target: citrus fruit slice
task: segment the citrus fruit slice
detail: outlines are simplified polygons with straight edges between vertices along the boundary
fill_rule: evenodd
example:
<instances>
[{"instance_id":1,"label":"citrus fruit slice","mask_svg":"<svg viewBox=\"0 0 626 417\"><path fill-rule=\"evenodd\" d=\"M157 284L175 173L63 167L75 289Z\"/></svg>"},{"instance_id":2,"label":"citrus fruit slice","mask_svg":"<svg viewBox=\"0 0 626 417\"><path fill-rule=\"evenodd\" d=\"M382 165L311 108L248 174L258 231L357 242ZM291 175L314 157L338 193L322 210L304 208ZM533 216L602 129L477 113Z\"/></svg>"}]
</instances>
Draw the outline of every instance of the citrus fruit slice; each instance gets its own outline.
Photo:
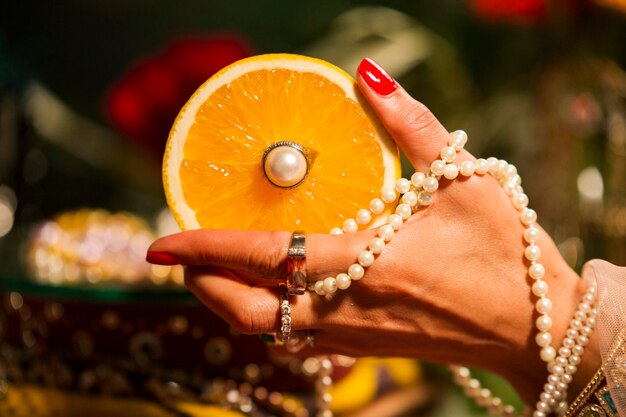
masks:
<instances>
[{"instance_id":1,"label":"citrus fruit slice","mask_svg":"<svg viewBox=\"0 0 626 417\"><path fill-rule=\"evenodd\" d=\"M172 127L165 150L163 166L163 180L166 197L172 213L183 230L200 228L272 230L304 230L308 233L327 232L355 215L359 209L369 207L370 200L379 196L382 187L393 187L401 172L397 148L360 95L353 79L339 68L318 59L288 54L269 54L244 59L224 68L199 87L179 113ZM382 224L384 213L373 216L373 224Z\"/></svg>"}]
</instances>

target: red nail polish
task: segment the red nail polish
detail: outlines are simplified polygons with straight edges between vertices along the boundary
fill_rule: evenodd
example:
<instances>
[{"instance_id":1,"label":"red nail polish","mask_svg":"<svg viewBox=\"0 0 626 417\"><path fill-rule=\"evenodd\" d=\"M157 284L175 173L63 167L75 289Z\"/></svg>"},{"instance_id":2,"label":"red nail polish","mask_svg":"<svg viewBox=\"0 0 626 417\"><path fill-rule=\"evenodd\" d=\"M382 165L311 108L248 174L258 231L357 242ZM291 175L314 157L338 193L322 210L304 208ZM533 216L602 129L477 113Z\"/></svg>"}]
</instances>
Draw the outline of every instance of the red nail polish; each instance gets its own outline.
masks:
<instances>
[{"instance_id":1,"label":"red nail polish","mask_svg":"<svg viewBox=\"0 0 626 417\"><path fill-rule=\"evenodd\" d=\"M358 68L358 72L364 79L370 88L380 95L386 96L397 90L397 84L393 78L379 65L371 59L366 57L361 62Z\"/></svg>"},{"instance_id":2,"label":"red nail polish","mask_svg":"<svg viewBox=\"0 0 626 417\"><path fill-rule=\"evenodd\" d=\"M157 252L149 251L146 257L146 261L153 264L164 265L176 265L180 263L178 259L170 253L164 252Z\"/></svg>"}]
</instances>

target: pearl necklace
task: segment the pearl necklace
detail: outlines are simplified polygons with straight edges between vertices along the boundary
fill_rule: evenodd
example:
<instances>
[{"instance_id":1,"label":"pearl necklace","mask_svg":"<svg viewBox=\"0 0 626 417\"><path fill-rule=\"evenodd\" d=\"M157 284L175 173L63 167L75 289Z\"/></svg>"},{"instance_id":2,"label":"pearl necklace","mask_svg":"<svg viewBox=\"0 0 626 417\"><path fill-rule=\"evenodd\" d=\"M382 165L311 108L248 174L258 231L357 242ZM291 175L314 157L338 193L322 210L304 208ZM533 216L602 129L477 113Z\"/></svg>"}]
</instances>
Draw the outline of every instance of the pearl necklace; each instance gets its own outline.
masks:
<instances>
[{"instance_id":1,"label":"pearl necklace","mask_svg":"<svg viewBox=\"0 0 626 417\"><path fill-rule=\"evenodd\" d=\"M515 166L505 161L493 157L462 162L459 166L453 163L457 153L462 150L467 141L467 134L460 129L449 134L448 143L440 152L440 157L431 164L427 174L417 171L412 175L410 180L403 178L397 180L394 188L382 188L380 198L374 198L369 205L369 209L359 209L355 217L344 221L343 227L332 228L330 234L356 233L360 227L370 223L373 215L380 215L384 210L386 205L396 203L398 194L401 194L400 203L396 206L394 214L388 216L386 223L378 228L377 236L370 240L368 248L359 253L356 263L350 265L347 271L309 284L307 288L321 296L349 288L352 281L358 281L365 275L365 268L370 267L403 223L418 209L429 206L433 200L433 194L439 187L439 181L443 178L453 180L459 176L466 177L489 174L497 179L515 207L520 213L520 220L526 228L523 234L524 239L527 245L524 251L524 258L530 262L528 274L532 280L531 292L536 296L535 309L539 315L536 324L538 333L535 339L540 348L540 358L553 369L558 352L551 345L553 339L550 330L552 326L552 319L549 314L552 308L552 303L548 296L548 285L543 279L546 270L539 260L542 251L536 243L540 232L536 225L537 215L533 209L528 208L529 200L521 185L521 179ZM480 402L487 404L487 400L504 416L514 415L511 407L503 406L500 399L491 395L489 391L476 386L477 380L470 378L468 368L454 367L459 381L471 380L474 387L470 390ZM543 417L545 412L538 409L534 417ZM536 403L543 408L544 400Z\"/></svg>"}]
</instances>

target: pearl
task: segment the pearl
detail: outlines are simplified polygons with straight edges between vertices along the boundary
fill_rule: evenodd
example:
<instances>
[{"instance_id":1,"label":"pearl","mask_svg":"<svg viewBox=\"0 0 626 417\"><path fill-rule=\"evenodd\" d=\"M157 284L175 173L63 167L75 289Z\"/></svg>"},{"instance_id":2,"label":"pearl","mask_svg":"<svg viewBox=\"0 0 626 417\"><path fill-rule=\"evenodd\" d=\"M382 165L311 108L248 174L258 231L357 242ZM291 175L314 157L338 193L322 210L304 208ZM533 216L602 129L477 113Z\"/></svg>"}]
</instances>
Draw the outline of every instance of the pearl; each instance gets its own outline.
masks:
<instances>
[{"instance_id":1,"label":"pearl","mask_svg":"<svg viewBox=\"0 0 626 417\"><path fill-rule=\"evenodd\" d=\"M537 318L536 323L537 328L541 331L548 331L552 326L552 320L550 316L544 314Z\"/></svg>"},{"instance_id":2,"label":"pearl","mask_svg":"<svg viewBox=\"0 0 626 417\"><path fill-rule=\"evenodd\" d=\"M567 337L563 339L562 344L565 347L572 349L574 349L575 345L575 342L573 338ZM574 351L573 353L575 353Z\"/></svg>"},{"instance_id":3,"label":"pearl","mask_svg":"<svg viewBox=\"0 0 626 417\"><path fill-rule=\"evenodd\" d=\"M590 337L591 336L593 332L593 328L592 328L588 326L583 326L583 328L581 330L582 335L588 337Z\"/></svg>"},{"instance_id":4,"label":"pearl","mask_svg":"<svg viewBox=\"0 0 626 417\"><path fill-rule=\"evenodd\" d=\"M546 383L545 385L544 383L544 391L550 393L554 392L556 388L555 389L555 385Z\"/></svg>"},{"instance_id":5,"label":"pearl","mask_svg":"<svg viewBox=\"0 0 626 417\"><path fill-rule=\"evenodd\" d=\"M354 219L350 218L345 220L343 226L343 230L347 233L353 233L357 231L358 231L358 226L357 222Z\"/></svg>"},{"instance_id":6,"label":"pearl","mask_svg":"<svg viewBox=\"0 0 626 417\"><path fill-rule=\"evenodd\" d=\"M348 274L352 280L357 280L361 279L364 275L365 271L363 267L361 265L357 264L352 264L348 269Z\"/></svg>"},{"instance_id":7,"label":"pearl","mask_svg":"<svg viewBox=\"0 0 626 417\"><path fill-rule=\"evenodd\" d=\"M444 177L450 180L453 180L457 178L459 171L458 167L454 164L450 164L445 167L444 173Z\"/></svg>"},{"instance_id":8,"label":"pearl","mask_svg":"<svg viewBox=\"0 0 626 417\"><path fill-rule=\"evenodd\" d=\"M407 204L403 203L397 206L395 212L402 217L403 221L407 219L411 216L412 212L412 211L411 207Z\"/></svg>"},{"instance_id":9,"label":"pearl","mask_svg":"<svg viewBox=\"0 0 626 417\"><path fill-rule=\"evenodd\" d=\"M424 180L423 185L423 189L428 192L431 193L435 192L438 188L439 187L439 183L437 179L433 177L428 177Z\"/></svg>"},{"instance_id":10,"label":"pearl","mask_svg":"<svg viewBox=\"0 0 626 417\"><path fill-rule=\"evenodd\" d=\"M521 193L514 196L513 201L513 205L518 209L520 209L527 206L529 202L528 196L523 193Z\"/></svg>"},{"instance_id":11,"label":"pearl","mask_svg":"<svg viewBox=\"0 0 626 417\"><path fill-rule=\"evenodd\" d=\"M317 281L314 286L315 292L319 295L325 295L326 293L326 291L324 289L324 280L319 280L321 281Z\"/></svg>"},{"instance_id":12,"label":"pearl","mask_svg":"<svg viewBox=\"0 0 626 417\"><path fill-rule=\"evenodd\" d=\"M468 138L467 133L462 130L457 130L449 134L448 144L453 147L456 149L455 150L459 151L463 148L466 143Z\"/></svg>"},{"instance_id":13,"label":"pearl","mask_svg":"<svg viewBox=\"0 0 626 417\"><path fill-rule=\"evenodd\" d=\"M428 206L432 203L433 199L432 194L426 191L422 191L418 193L418 200L421 206Z\"/></svg>"},{"instance_id":14,"label":"pearl","mask_svg":"<svg viewBox=\"0 0 626 417\"><path fill-rule=\"evenodd\" d=\"M430 169L433 175L438 176L444 175L443 174L445 170L446 164L444 161L440 160L436 160L434 161L433 161L430 167Z\"/></svg>"},{"instance_id":15,"label":"pearl","mask_svg":"<svg viewBox=\"0 0 626 417\"><path fill-rule=\"evenodd\" d=\"M374 255L368 250L364 250L359 254L357 259L358 259L359 264L363 266L363 267L367 267L371 266L374 262Z\"/></svg>"},{"instance_id":16,"label":"pearl","mask_svg":"<svg viewBox=\"0 0 626 417\"><path fill-rule=\"evenodd\" d=\"M509 165L507 161L505 160L498 160L496 167L496 174L501 177L506 178L505 173L508 166Z\"/></svg>"},{"instance_id":17,"label":"pearl","mask_svg":"<svg viewBox=\"0 0 626 417\"><path fill-rule=\"evenodd\" d=\"M524 233L524 238L527 243L536 243L537 240L539 236L539 229L533 226L531 226L526 229Z\"/></svg>"},{"instance_id":18,"label":"pearl","mask_svg":"<svg viewBox=\"0 0 626 417\"><path fill-rule=\"evenodd\" d=\"M390 215L387 221L389 225L391 225L394 230L398 230L402 225L403 224L403 220L401 216L397 214L394 214Z\"/></svg>"},{"instance_id":19,"label":"pearl","mask_svg":"<svg viewBox=\"0 0 626 417\"><path fill-rule=\"evenodd\" d=\"M579 309L584 312L587 313L591 310L591 307L589 303L587 302L583 302L579 305Z\"/></svg>"},{"instance_id":20,"label":"pearl","mask_svg":"<svg viewBox=\"0 0 626 417\"><path fill-rule=\"evenodd\" d=\"M555 364L562 367L566 366L568 364L568 360L565 358L561 357L557 357L555 360Z\"/></svg>"},{"instance_id":21,"label":"pearl","mask_svg":"<svg viewBox=\"0 0 626 417\"><path fill-rule=\"evenodd\" d=\"M581 320L577 318L574 318L574 319L570 321L570 326L573 330L574 329L578 330L582 328L583 324Z\"/></svg>"},{"instance_id":22,"label":"pearl","mask_svg":"<svg viewBox=\"0 0 626 417\"><path fill-rule=\"evenodd\" d=\"M401 194L405 193L410 190L411 184L411 183L408 179L404 178L399 178L396 182L395 188L397 192Z\"/></svg>"},{"instance_id":23,"label":"pearl","mask_svg":"<svg viewBox=\"0 0 626 417\"><path fill-rule=\"evenodd\" d=\"M480 158L476 161L476 174L482 175L487 173L489 169L489 164L486 159Z\"/></svg>"},{"instance_id":24,"label":"pearl","mask_svg":"<svg viewBox=\"0 0 626 417\"><path fill-rule=\"evenodd\" d=\"M549 411L549 407L547 403L542 401L540 401L536 403L536 409L541 412L547 413Z\"/></svg>"},{"instance_id":25,"label":"pearl","mask_svg":"<svg viewBox=\"0 0 626 417\"><path fill-rule=\"evenodd\" d=\"M370 239L369 247L372 253L377 254L379 254L384 250L385 244L384 240L380 238L375 238Z\"/></svg>"},{"instance_id":26,"label":"pearl","mask_svg":"<svg viewBox=\"0 0 626 417\"><path fill-rule=\"evenodd\" d=\"M534 410L532 416L535 417L546 417L547 415L546 413L536 410Z\"/></svg>"},{"instance_id":27,"label":"pearl","mask_svg":"<svg viewBox=\"0 0 626 417\"><path fill-rule=\"evenodd\" d=\"M537 216L536 212L532 209L528 208L523 208L522 212L520 217L523 224L528 225L532 224L537 220Z\"/></svg>"},{"instance_id":28,"label":"pearl","mask_svg":"<svg viewBox=\"0 0 626 417\"><path fill-rule=\"evenodd\" d=\"M494 157L490 157L487 159L488 167L488 172L495 175L497 168L498 159Z\"/></svg>"},{"instance_id":29,"label":"pearl","mask_svg":"<svg viewBox=\"0 0 626 417\"><path fill-rule=\"evenodd\" d=\"M542 297L546 295L548 291L548 286L546 282L542 280L536 280L531 289L533 293L534 294L539 297Z\"/></svg>"},{"instance_id":30,"label":"pearl","mask_svg":"<svg viewBox=\"0 0 626 417\"><path fill-rule=\"evenodd\" d=\"M423 184L423 182L426 177L424 173L418 171L413 174L411 178L411 181L414 187L417 189L421 188Z\"/></svg>"},{"instance_id":31,"label":"pearl","mask_svg":"<svg viewBox=\"0 0 626 417\"><path fill-rule=\"evenodd\" d=\"M380 214L384 211L385 205L383 201L379 198L375 198L370 201L370 202L369 206L370 210L373 214Z\"/></svg>"},{"instance_id":32,"label":"pearl","mask_svg":"<svg viewBox=\"0 0 626 417\"><path fill-rule=\"evenodd\" d=\"M545 274L545 269L542 264L537 263L535 264L530 266L529 269L529 275L534 279L542 279Z\"/></svg>"},{"instance_id":33,"label":"pearl","mask_svg":"<svg viewBox=\"0 0 626 417\"><path fill-rule=\"evenodd\" d=\"M263 162L263 166L264 172L268 180L274 185L281 188L291 188L301 183L307 175L308 165L307 159L302 151L291 145L280 145L270 150L264 155Z\"/></svg>"},{"instance_id":34,"label":"pearl","mask_svg":"<svg viewBox=\"0 0 626 417\"><path fill-rule=\"evenodd\" d=\"M567 358L571 356L571 349L570 349L566 347L561 347L558 351L560 357Z\"/></svg>"},{"instance_id":35,"label":"pearl","mask_svg":"<svg viewBox=\"0 0 626 417\"><path fill-rule=\"evenodd\" d=\"M450 163L455 159L456 155L456 150L453 146L448 146L441 149L440 155L442 160L447 163Z\"/></svg>"},{"instance_id":36,"label":"pearl","mask_svg":"<svg viewBox=\"0 0 626 417\"><path fill-rule=\"evenodd\" d=\"M396 201L397 196L395 190L391 188L386 188L386 187L381 190L381 196L382 200L386 203L391 203Z\"/></svg>"},{"instance_id":37,"label":"pearl","mask_svg":"<svg viewBox=\"0 0 626 417\"><path fill-rule=\"evenodd\" d=\"M508 166L504 169L503 173L506 178L510 178L515 176L516 174L517 176L517 169L514 165L510 164L508 164Z\"/></svg>"},{"instance_id":38,"label":"pearl","mask_svg":"<svg viewBox=\"0 0 626 417\"><path fill-rule=\"evenodd\" d=\"M556 355L555 349L551 346L546 346L541 348L540 355L541 359L547 362L553 361Z\"/></svg>"},{"instance_id":39,"label":"pearl","mask_svg":"<svg viewBox=\"0 0 626 417\"><path fill-rule=\"evenodd\" d=\"M564 383L569 384L573 381L573 376L567 373L561 377Z\"/></svg>"},{"instance_id":40,"label":"pearl","mask_svg":"<svg viewBox=\"0 0 626 417\"><path fill-rule=\"evenodd\" d=\"M547 403L548 402L552 399L553 399L552 395L550 393L542 392L540 395L540 400ZM551 374L550 376L552 376Z\"/></svg>"},{"instance_id":41,"label":"pearl","mask_svg":"<svg viewBox=\"0 0 626 417\"><path fill-rule=\"evenodd\" d=\"M578 331L574 329L568 329L566 332L566 337L571 339L575 339L578 335Z\"/></svg>"},{"instance_id":42,"label":"pearl","mask_svg":"<svg viewBox=\"0 0 626 417\"><path fill-rule=\"evenodd\" d=\"M535 340L538 346L544 347L549 346L552 340L552 337L550 333L546 332L540 332L536 335Z\"/></svg>"},{"instance_id":43,"label":"pearl","mask_svg":"<svg viewBox=\"0 0 626 417\"><path fill-rule=\"evenodd\" d=\"M536 245L534 244L530 244L532 245L527 246L524 253L526 258L531 261L535 261L536 260L540 257L541 253L541 252L540 248Z\"/></svg>"},{"instance_id":44,"label":"pearl","mask_svg":"<svg viewBox=\"0 0 626 417\"><path fill-rule=\"evenodd\" d=\"M582 355L584 352L584 347L576 345L572 347L572 353L575 355L582 356Z\"/></svg>"},{"instance_id":45,"label":"pearl","mask_svg":"<svg viewBox=\"0 0 626 417\"><path fill-rule=\"evenodd\" d=\"M578 337L577 342L580 346L586 346L589 342L589 338L586 336L582 335Z\"/></svg>"},{"instance_id":46,"label":"pearl","mask_svg":"<svg viewBox=\"0 0 626 417\"><path fill-rule=\"evenodd\" d=\"M366 209L361 209L357 211L356 219L357 223L363 225L365 225L369 223L372 219L370 211Z\"/></svg>"},{"instance_id":47,"label":"pearl","mask_svg":"<svg viewBox=\"0 0 626 417\"><path fill-rule=\"evenodd\" d=\"M541 297L536 303L536 309L539 313L543 314L547 313L552 309L552 305L551 300L545 297Z\"/></svg>"},{"instance_id":48,"label":"pearl","mask_svg":"<svg viewBox=\"0 0 626 417\"><path fill-rule=\"evenodd\" d=\"M378 229L378 236L383 239L387 242L387 241L391 240L391 239L395 233L393 227L387 224L382 226Z\"/></svg>"},{"instance_id":49,"label":"pearl","mask_svg":"<svg viewBox=\"0 0 626 417\"><path fill-rule=\"evenodd\" d=\"M418 202L418 197L416 192L414 191L408 191L402 196L401 201L406 204L407 204L412 207L416 206Z\"/></svg>"},{"instance_id":50,"label":"pearl","mask_svg":"<svg viewBox=\"0 0 626 417\"><path fill-rule=\"evenodd\" d=\"M581 361L581 356L574 354L572 354L569 358L569 363L573 365L579 365Z\"/></svg>"},{"instance_id":51,"label":"pearl","mask_svg":"<svg viewBox=\"0 0 626 417\"><path fill-rule=\"evenodd\" d=\"M349 275L345 273L341 273L336 276L336 284L338 289L340 289L344 290L350 287L352 281Z\"/></svg>"},{"instance_id":52,"label":"pearl","mask_svg":"<svg viewBox=\"0 0 626 417\"><path fill-rule=\"evenodd\" d=\"M336 292L337 288L337 283L335 278L333 277L328 277L324 279L323 284L323 288L326 293L332 293Z\"/></svg>"},{"instance_id":53,"label":"pearl","mask_svg":"<svg viewBox=\"0 0 626 417\"><path fill-rule=\"evenodd\" d=\"M569 364L565 366L565 372L568 374L574 376L578 369L577 366Z\"/></svg>"},{"instance_id":54,"label":"pearl","mask_svg":"<svg viewBox=\"0 0 626 417\"><path fill-rule=\"evenodd\" d=\"M344 233L342 229L338 227L335 227L331 229L329 233L332 235L339 235Z\"/></svg>"},{"instance_id":55,"label":"pearl","mask_svg":"<svg viewBox=\"0 0 626 417\"><path fill-rule=\"evenodd\" d=\"M548 377L548 383L552 384L556 384L560 381L560 377L555 375L550 374Z\"/></svg>"},{"instance_id":56,"label":"pearl","mask_svg":"<svg viewBox=\"0 0 626 417\"><path fill-rule=\"evenodd\" d=\"M472 175L477 171L477 167L476 166L473 162L469 161L464 161L461 165L459 170L460 174L466 177L468 177Z\"/></svg>"}]
</instances>

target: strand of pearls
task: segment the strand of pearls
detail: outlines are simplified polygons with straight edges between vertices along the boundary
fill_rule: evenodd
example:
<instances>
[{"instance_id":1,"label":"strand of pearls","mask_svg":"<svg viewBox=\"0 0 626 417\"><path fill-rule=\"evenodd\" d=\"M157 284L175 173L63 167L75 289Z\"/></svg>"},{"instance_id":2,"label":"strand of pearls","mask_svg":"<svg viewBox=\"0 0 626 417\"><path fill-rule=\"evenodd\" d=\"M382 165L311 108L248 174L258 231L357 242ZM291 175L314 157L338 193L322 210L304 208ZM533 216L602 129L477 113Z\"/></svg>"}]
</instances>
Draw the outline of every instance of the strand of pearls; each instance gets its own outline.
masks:
<instances>
[{"instance_id":1,"label":"strand of pearls","mask_svg":"<svg viewBox=\"0 0 626 417\"><path fill-rule=\"evenodd\" d=\"M529 200L521 185L522 181L515 166L493 157L462 162L459 166L453 163L457 153L462 150L468 140L465 131L459 130L449 134L448 145L442 148L439 158L431 164L428 173L415 172L410 179L402 178L396 181L395 188L382 188L380 198L372 199L368 209L359 209L355 217L345 220L343 226L331 229L330 234L354 233L371 222L372 216L381 214L387 205L396 203L400 194L400 203L396 206L395 211L378 230L377 236L371 239L367 248L360 252L355 263L349 266L348 271L308 284L308 290L324 295L349 288L352 281L358 281L364 276L366 268L370 267L403 223L416 211L431 204L442 178L453 180L459 177L490 174L497 179L513 205L520 213L520 220L526 228L523 234L524 240L527 244L524 250L524 256L529 262L528 274L532 281L531 292L536 296L535 309L539 315L536 324L538 331L535 341L540 348L540 358L547 363L550 373L549 380L559 383L562 390L558 390L554 384L548 383L532 417L543 417L555 407L562 409L568 382L573 374L565 371L565 366L574 373L577 365L569 362L568 357L580 358L580 355L571 355L571 349L576 347L581 353L593 329L595 314L592 306L575 324L584 322L585 333L578 334L579 329L570 328L572 336L577 331L576 339L565 338L579 342L571 347L562 346L558 354L552 343L553 338L550 332L552 321L550 314L552 303L548 296L548 284L544 281L545 269L539 261L541 251L537 243L539 232L536 212L528 206ZM486 406L493 413L508 417L516 415L513 407L505 405L487 389L480 386L479 381L471 377L469 368L454 366L455 379L464 387L467 394L477 400L478 404ZM564 356L565 350L570 348L570 356ZM586 306L590 306L590 302L581 302ZM581 310L575 314L583 315ZM593 294L587 294L591 299ZM554 395L555 389L559 395Z\"/></svg>"},{"instance_id":2,"label":"strand of pearls","mask_svg":"<svg viewBox=\"0 0 626 417\"><path fill-rule=\"evenodd\" d=\"M597 287L594 281L581 301L571 321L556 358L547 366L549 373L546 384L534 411L533 417L546 417L551 411L559 415L564 414L568 407L566 401L569 385L578 369L585 348L595 328L596 318Z\"/></svg>"}]
</instances>

